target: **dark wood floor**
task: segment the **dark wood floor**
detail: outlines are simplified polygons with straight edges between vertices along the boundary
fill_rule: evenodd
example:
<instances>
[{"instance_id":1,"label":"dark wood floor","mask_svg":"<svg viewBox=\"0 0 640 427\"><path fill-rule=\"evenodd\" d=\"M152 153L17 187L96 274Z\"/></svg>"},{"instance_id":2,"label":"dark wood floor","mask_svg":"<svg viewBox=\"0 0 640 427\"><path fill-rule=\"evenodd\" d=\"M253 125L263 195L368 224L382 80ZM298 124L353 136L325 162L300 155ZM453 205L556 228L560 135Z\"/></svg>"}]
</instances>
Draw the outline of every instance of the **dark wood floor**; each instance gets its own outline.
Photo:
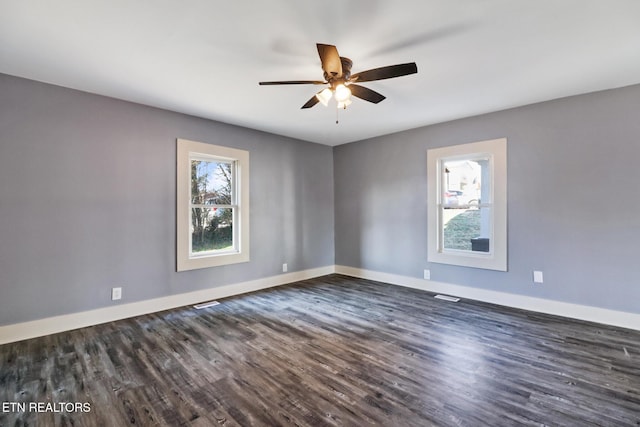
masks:
<instances>
[{"instance_id":1,"label":"dark wood floor","mask_svg":"<svg viewBox=\"0 0 640 427\"><path fill-rule=\"evenodd\" d=\"M581 426L640 426L640 332L575 321L469 301L455 303L433 299L433 294L339 275L332 275L287 286L223 300L218 306L202 310L185 308L0 346L0 402L88 402L91 412L0 412L1 426L82 426L166 425L171 426L512 426L516 425Z\"/></svg>"}]
</instances>

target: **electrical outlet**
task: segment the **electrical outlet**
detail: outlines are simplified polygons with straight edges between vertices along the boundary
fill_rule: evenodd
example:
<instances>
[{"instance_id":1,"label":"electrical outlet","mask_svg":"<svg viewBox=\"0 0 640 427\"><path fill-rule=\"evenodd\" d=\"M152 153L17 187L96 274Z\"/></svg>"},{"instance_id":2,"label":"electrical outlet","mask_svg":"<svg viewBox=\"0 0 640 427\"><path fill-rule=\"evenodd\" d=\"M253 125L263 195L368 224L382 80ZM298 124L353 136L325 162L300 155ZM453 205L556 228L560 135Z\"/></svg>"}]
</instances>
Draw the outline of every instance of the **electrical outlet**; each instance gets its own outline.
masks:
<instances>
[{"instance_id":1,"label":"electrical outlet","mask_svg":"<svg viewBox=\"0 0 640 427\"><path fill-rule=\"evenodd\" d=\"M543 283L543 272L541 271L533 271L533 282L536 283Z\"/></svg>"},{"instance_id":2,"label":"electrical outlet","mask_svg":"<svg viewBox=\"0 0 640 427\"><path fill-rule=\"evenodd\" d=\"M424 279L426 280L430 280L430 271L429 269L425 269L424 272Z\"/></svg>"},{"instance_id":3,"label":"electrical outlet","mask_svg":"<svg viewBox=\"0 0 640 427\"><path fill-rule=\"evenodd\" d=\"M286 272L288 271L288 267L287 263L283 263L282 266L282 272Z\"/></svg>"},{"instance_id":4,"label":"electrical outlet","mask_svg":"<svg viewBox=\"0 0 640 427\"><path fill-rule=\"evenodd\" d=\"M122 297L122 288L120 287L114 287L116 288L112 288L112 292L111 296L112 300L120 300Z\"/></svg>"}]
</instances>

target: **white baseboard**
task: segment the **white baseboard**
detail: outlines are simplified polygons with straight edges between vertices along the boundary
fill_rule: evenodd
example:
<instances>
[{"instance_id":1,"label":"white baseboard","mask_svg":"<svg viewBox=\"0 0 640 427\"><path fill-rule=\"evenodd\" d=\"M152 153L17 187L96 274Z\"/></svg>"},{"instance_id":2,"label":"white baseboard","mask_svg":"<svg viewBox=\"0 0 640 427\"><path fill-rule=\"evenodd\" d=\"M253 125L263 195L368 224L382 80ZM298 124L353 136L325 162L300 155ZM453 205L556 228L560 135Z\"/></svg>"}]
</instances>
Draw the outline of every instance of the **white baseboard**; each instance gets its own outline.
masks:
<instances>
[{"instance_id":1,"label":"white baseboard","mask_svg":"<svg viewBox=\"0 0 640 427\"><path fill-rule=\"evenodd\" d=\"M637 314L532 297L439 282L345 266L333 266L324 267L289 273L197 291L126 304L9 325L0 326L0 344L4 344L118 320L202 302L241 294L335 273L408 287L506 306L626 328L640 330L640 314Z\"/></svg>"},{"instance_id":2,"label":"white baseboard","mask_svg":"<svg viewBox=\"0 0 640 427\"><path fill-rule=\"evenodd\" d=\"M0 326L0 344L4 344L99 324L137 316L211 300L250 292L334 273L334 265L324 267L289 273L202 290L153 299L58 316L15 324Z\"/></svg>"},{"instance_id":3,"label":"white baseboard","mask_svg":"<svg viewBox=\"0 0 640 427\"><path fill-rule=\"evenodd\" d=\"M589 306L575 304L527 296L489 290L445 283L351 267L338 265L334 267L336 273L398 285L438 293L511 307L587 321L631 329L640 330L640 314L636 314Z\"/></svg>"}]
</instances>

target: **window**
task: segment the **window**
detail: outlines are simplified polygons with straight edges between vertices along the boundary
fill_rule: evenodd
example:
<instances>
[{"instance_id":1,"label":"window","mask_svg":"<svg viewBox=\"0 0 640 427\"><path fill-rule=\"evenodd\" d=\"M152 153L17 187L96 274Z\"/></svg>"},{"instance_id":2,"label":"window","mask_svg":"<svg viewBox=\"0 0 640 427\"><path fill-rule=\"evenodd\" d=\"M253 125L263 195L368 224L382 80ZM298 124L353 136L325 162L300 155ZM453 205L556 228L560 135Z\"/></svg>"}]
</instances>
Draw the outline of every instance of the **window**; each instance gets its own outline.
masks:
<instances>
[{"instance_id":1,"label":"window","mask_svg":"<svg viewBox=\"0 0 640 427\"><path fill-rule=\"evenodd\" d=\"M433 262L496 270L507 271L506 158L506 138L486 141L427 150L428 172L428 261Z\"/></svg>"},{"instance_id":2,"label":"window","mask_svg":"<svg viewBox=\"0 0 640 427\"><path fill-rule=\"evenodd\" d=\"M177 271L210 267L249 261L249 152L242 150L179 139L177 143Z\"/></svg>"}]
</instances>

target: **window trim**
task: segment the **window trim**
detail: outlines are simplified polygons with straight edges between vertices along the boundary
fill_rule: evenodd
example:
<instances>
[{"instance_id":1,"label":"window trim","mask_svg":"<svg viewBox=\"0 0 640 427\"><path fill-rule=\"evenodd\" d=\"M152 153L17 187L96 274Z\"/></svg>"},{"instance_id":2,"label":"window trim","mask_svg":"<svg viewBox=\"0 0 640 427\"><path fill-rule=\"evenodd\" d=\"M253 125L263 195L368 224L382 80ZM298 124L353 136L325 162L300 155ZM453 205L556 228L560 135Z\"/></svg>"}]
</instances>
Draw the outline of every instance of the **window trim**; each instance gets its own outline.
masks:
<instances>
[{"instance_id":1,"label":"window trim","mask_svg":"<svg viewBox=\"0 0 640 427\"><path fill-rule=\"evenodd\" d=\"M502 271L507 271L507 158L506 154L507 138L496 139L431 149L427 150L428 204L427 212L428 232L428 262L447 264ZM442 238L442 172L442 162L446 160L456 160L481 157L489 157L489 171L491 178L491 203L490 252L476 252L461 250L444 250Z\"/></svg>"},{"instance_id":2,"label":"window trim","mask_svg":"<svg viewBox=\"0 0 640 427\"><path fill-rule=\"evenodd\" d=\"M246 262L250 261L249 218L249 151L188 140L177 138L176 179L176 271L183 271ZM194 156L234 162L235 176L235 181L234 185L236 210L234 218L234 246L234 250L215 253L192 255L191 250L191 160Z\"/></svg>"}]
</instances>

